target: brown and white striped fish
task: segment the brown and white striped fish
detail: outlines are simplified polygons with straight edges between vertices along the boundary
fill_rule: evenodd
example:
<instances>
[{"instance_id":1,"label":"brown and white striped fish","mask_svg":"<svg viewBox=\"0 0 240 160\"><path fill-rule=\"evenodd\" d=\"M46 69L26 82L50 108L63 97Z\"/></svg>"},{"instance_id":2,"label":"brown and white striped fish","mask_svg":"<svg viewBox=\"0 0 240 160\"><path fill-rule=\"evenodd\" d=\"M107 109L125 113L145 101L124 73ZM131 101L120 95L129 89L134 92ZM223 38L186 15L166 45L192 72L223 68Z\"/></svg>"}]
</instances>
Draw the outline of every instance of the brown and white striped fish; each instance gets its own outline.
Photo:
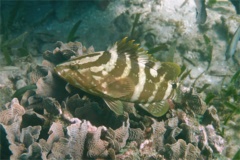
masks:
<instances>
[{"instance_id":1,"label":"brown and white striped fish","mask_svg":"<svg viewBox=\"0 0 240 160\"><path fill-rule=\"evenodd\" d=\"M97 52L80 56L62 64L56 66L55 70L58 75L72 85L81 89L86 92L102 97L111 110L115 112L118 115L123 114L123 106L121 101L137 103L144 109L154 116L158 117L163 115L170 109L166 99L173 98L176 85L174 82L180 73L180 68L177 64L169 62L160 62L149 56L145 50L139 47L139 45L132 43L135 41L129 41L126 37L124 39L118 42L112 47L106 51Z\"/></svg>"}]
</instances>

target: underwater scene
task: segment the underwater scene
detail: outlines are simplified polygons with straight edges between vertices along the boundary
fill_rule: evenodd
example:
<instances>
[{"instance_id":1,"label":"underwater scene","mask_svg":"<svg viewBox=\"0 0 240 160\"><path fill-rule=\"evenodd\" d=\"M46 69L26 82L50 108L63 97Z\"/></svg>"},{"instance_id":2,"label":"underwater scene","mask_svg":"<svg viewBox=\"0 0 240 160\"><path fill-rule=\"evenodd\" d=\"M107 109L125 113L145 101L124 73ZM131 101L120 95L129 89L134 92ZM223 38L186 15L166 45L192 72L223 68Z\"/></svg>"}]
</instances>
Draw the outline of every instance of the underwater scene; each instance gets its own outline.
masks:
<instances>
[{"instance_id":1,"label":"underwater scene","mask_svg":"<svg viewBox=\"0 0 240 160\"><path fill-rule=\"evenodd\" d=\"M240 0L44 0L40 1L28 0L0 0L0 160L7 160L71 160L175 160L240 160Z\"/></svg>"}]
</instances>

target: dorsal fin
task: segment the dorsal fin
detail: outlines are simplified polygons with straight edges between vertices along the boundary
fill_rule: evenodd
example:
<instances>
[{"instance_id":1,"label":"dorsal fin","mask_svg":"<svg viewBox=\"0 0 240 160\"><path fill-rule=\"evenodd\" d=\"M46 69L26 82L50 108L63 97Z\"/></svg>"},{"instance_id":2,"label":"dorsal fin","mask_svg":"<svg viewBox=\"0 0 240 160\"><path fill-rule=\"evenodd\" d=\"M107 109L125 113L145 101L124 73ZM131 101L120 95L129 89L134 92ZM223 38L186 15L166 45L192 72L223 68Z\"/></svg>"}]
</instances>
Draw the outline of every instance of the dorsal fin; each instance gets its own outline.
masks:
<instances>
[{"instance_id":1,"label":"dorsal fin","mask_svg":"<svg viewBox=\"0 0 240 160\"><path fill-rule=\"evenodd\" d=\"M115 44L116 46L117 44L117 50L118 54L122 54L127 53L131 55L133 54L137 54L141 52L144 52L144 49L139 47L140 46L139 44L135 44L134 41L135 40L128 40L128 37L123 38L121 41L120 41Z\"/></svg>"},{"instance_id":2,"label":"dorsal fin","mask_svg":"<svg viewBox=\"0 0 240 160\"><path fill-rule=\"evenodd\" d=\"M152 62L152 64L158 61L150 55L147 53L149 52L142 48L141 48L139 44L134 43L134 40L130 40L126 37L120 41L115 44L112 48L115 48L116 46L117 52L119 55L124 54L128 54L132 60L138 60L139 63L143 63L144 64ZM161 65L162 64L158 62L157 65ZM156 68L158 68L157 66Z\"/></svg>"},{"instance_id":3,"label":"dorsal fin","mask_svg":"<svg viewBox=\"0 0 240 160\"><path fill-rule=\"evenodd\" d=\"M171 73L171 77L174 77L174 79L179 75L180 71L180 67L176 64L172 62L161 62L157 60L149 54L147 53L149 52L142 48L141 48L139 44L135 44L134 41L135 40L130 40L126 37L120 41L116 43L115 44L109 51L117 52L119 55L123 55L128 54L131 60L135 61L138 63L145 65L150 68L156 71L157 71L162 67L164 66L165 70Z\"/></svg>"}]
</instances>

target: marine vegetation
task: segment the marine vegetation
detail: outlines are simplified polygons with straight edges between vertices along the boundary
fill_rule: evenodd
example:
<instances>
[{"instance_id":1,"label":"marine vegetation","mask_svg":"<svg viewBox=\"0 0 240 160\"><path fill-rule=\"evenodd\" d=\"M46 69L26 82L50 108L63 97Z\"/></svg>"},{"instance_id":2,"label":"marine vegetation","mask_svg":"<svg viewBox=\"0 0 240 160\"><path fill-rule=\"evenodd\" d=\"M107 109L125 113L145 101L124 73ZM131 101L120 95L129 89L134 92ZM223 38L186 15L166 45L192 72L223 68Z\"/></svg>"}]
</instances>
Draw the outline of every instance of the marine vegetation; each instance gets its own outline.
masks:
<instances>
[{"instance_id":1,"label":"marine vegetation","mask_svg":"<svg viewBox=\"0 0 240 160\"><path fill-rule=\"evenodd\" d=\"M236 115L240 115L240 71L239 69L232 77L229 84L225 86L222 86L218 93L214 93L210 92L208 93L205 99L205 101L207 104L214 105L219 107L220 114L222 114L223 127L221 129L220 133L224 136L226 126L230 120L236 116ZM218 100L221 99L221 101Z\"/></svg>"},{"instance_id":2,"label":"marine vegetation","mask_svg":"<svg viewBox=\"0 0 240 160\"><path fill-rule=\"evenodd\" d=\"M75 36L76 32L78 28L81 23L81 20L78 20L74 25L70 31L67 38L67 42L74 41L77 39L75 38L79 38Z\"/></svg>"},{"instance_id":3,"label":"marine vegetation","mask_svg":"<svg viewBox=\"0 0 240 160\"><path fill-rule=\"evenodd\" d=\"M21 54L18 55L21 56L26 56L28 53L26 47L24 47L24 43L21 42L23 42L25 37L26 37L27 33L28 32L24 32L24 33L20 35L13 39L2 39L0 46L0 48L2 52L7 63L7 65L11 65L12 64L12 60L10 54L11 56L11 48L15 45L21 43L22 43L22 45L22 46L18 48Z\"/></svg>"},{"instance_id":4,"label":"marine vegetation","mask_svg":"<svg viewBox=\"0 0 240 160\"><path fill-rule=\"evenodd\" d=\"M240 26L239 26L234 34L234 35L231 40L225 54L226 58L227 61L228 59L233 57L235 53L239 39L240 39Z\"/></svg>"}]
</instances>

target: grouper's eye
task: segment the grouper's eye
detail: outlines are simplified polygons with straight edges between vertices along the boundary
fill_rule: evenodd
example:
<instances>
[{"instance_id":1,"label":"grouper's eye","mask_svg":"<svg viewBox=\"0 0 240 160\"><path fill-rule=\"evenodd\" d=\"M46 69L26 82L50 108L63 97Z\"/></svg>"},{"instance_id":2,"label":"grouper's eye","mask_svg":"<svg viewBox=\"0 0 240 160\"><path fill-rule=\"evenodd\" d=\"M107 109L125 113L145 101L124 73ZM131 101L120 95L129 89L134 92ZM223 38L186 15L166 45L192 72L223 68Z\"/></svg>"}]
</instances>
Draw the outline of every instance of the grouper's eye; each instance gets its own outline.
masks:
<instances>
[{"instance_id":1,"label":"grouper's eye","mask_svg":"<svg viewBox=\"0 0 240 160\"><path fill-rule=\"evenodd\" d=\"M71 68L69 69L76 70L78 69L78 65L74 64L72 64L68 66Z\"/></svg>"},{"instance_id":2,"label":"grouper's eye","mask_svg":"<svg viewBox=\"0 0 240 160\"><path fill-rule=\"evenodd\" d=\"M175 89L177 88L177 83L172 83L172 88Z\"/></svg>"}]
</instances>

